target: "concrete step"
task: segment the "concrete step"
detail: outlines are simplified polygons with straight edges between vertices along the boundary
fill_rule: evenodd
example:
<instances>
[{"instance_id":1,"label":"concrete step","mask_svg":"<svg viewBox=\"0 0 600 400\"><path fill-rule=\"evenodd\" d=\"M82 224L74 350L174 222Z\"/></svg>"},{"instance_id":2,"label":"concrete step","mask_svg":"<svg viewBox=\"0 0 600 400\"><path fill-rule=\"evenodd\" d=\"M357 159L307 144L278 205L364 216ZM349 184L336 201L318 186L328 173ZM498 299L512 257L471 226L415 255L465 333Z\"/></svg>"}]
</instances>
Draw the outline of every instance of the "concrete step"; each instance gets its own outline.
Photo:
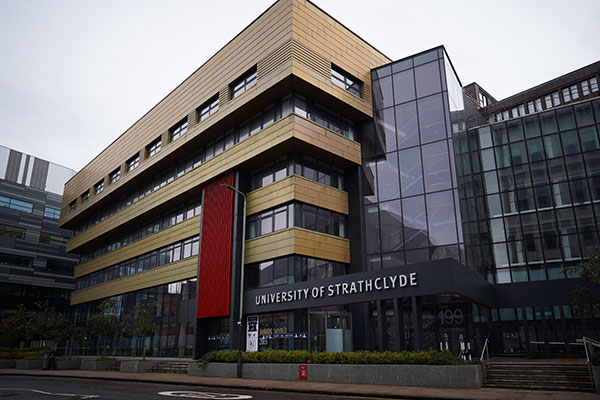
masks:
<instances>
[{"instance_id":1,"label":"concrete step","mask_svg":"<svg viewBox=\"0 0 600 400\"><path fill-rule=\"evenodd\" d=\"M484 387L507 388L535 389L575 391L588 392L593 391L593 385L586 365L578 364L523 363L525 362L505 363L492 363L486 365L486 379Z\"/></svg>"},{"instance_id":2,"label":"concrete step","mask_svg":"<svg viewBox=\"0 0 600 400\"><path fill-rule=\"evenodd\" d=\"M151 368L148 372L159 373L187 374L188 370L189 362L171 361L166 361L158 364Z\"/></svg>"}]
</instances>

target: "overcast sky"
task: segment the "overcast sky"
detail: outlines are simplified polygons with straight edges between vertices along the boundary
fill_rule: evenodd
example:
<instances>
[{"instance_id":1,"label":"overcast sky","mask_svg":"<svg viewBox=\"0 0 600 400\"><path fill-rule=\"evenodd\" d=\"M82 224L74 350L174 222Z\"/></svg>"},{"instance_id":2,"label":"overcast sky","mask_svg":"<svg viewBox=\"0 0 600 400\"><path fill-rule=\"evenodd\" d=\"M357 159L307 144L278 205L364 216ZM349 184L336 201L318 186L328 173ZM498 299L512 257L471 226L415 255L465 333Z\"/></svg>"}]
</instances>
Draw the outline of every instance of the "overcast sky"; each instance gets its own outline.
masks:
<instances>
[{"instance_id":1,"label":"overcast sky","mask_svg":"<svg viewBox=\"0 0 600 400\"><path fill-rule=\"evenodd\" d=\"M227 0L223 1L187 0L0 0L0 144L79 170L273 3L272 0ZM316 4L390 58L396 60L438 45L444 44L463 84L477 82L499 100L600 59L600 0L484 1L315 0Z\"/></svg>"}]
</instances>

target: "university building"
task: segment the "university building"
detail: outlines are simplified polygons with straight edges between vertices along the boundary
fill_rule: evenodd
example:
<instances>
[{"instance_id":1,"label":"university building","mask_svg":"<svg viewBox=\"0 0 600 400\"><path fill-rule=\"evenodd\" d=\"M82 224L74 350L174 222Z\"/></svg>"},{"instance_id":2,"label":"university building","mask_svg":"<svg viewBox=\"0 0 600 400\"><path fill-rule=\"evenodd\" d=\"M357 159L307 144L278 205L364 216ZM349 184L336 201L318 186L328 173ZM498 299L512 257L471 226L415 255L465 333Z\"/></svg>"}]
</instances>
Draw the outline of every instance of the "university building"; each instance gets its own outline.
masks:
<instances>
[{"instance_id":1,"label":"university building","mask_svg":"<svg viewBox=\"0 0 600 400\"><path fill-rule=\"evenodd\" d=\"M0 318L12 311L22 304L31 312L37 312L40 308L34 303L48 301L48 305L54 309L59 317L66 318L69 311L69 294L75 287L73 272L79 256L65 253L66 244L72 233L58 227L61 204L61 197L65 182L75 174L73 170L0 145ZM2 345L12 344L7 342Z\"/></svg>"},{"instance_id":2,"label":"university building","mask_svg":"<svg viewBox=\"0 0 600 400\"><path fill-rule=\"evenodd\" d=\"M600 207L599 62L498 102L476 83L463 86L444 48L438 47L394 62L308 0L281 0L275 3L66 183L59 226L75 231L66 248L81 258L75 270L76 288L71 297L73 319L82 326L103 299L112 298L120 318L137 305L157 300L157 332L146 339L154 356L198 357L213 349L304 349L320 351L449 349L458 353L462 341L478 354L487 337L495 354L552 353L574 354L582 351L576 340L584 335L599 338L599 318L585 318L575 311L569 294L581 281L569 269L597 250ZM132 355L137 347L133 338L115 337L111 346L114 355ZM79 351L83 354L96 354L98 343L89 339Z\"/></svg>"}]
</instances>

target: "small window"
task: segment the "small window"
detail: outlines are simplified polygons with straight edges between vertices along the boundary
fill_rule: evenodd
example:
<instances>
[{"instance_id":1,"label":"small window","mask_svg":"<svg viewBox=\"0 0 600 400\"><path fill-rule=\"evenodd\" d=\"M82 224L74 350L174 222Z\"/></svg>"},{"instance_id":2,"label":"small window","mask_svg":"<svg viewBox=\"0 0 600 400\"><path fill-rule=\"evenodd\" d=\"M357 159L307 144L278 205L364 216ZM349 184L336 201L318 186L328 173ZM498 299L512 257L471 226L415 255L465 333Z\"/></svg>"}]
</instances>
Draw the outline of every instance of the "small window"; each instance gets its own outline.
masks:
<instances>
[{"instance_id":1,"label":"small window","mask_svg":"<svg viewBox=\"0 0 600 400\"><path fill-rule=\"evenodd\" d=\"M6 225L0 224L0 236L5 236L14 238L19 239L23 239L25 236L25 229L8 225Z\"/></svg>"},{"instance_id":2,"label":"small window","mask_svg":"<svg viewBox=\"0 0 600 400\"><path fill-rule=\"evenodd\" d=\"M110 184L113 184L117 182L120 178L120 167L110 173L109 177L110 181Z\"/></svg>"},{"instance_id":3,"label":"small window","mask_svg":"<svg viewBox=\"0 0 600 400\"><path fill-rule=\"evenodd\" d=\"M187 117L181 121L169 130L170 134L170 140L173 141L177 140L180 137L187 132L188 124Z\"/></svg>"},{"instance_id":4,"label":"small window","mask_svg":"<svg viewBox=\"0 0 600 400\"><path fill-rule=\"evenodd\" d=\"M45 232L41 232L40 234L40 238L39 239L40 243L44 243L52 245L62 246L66 246L68 239L68 238L53 234Z\"/></svg>"},{"instance_id":5,"label":"small window","mask_svg":"<svg viewBox=\"0 0 600 400\"><path fill-rule=\"evenodd\" d=\"M256 84L257 77L257 73L256 66L253 67L241 77L236 80L230 84L230 100L236 97L250 88Z\"/></svg>"},{"instance_id":6,"label":"small window","mask_svg":"<svg viewBox=\"0 0 600 400\"><path fill-rule=\"evenodd\" d=\"M519 115L522 116L526 115L525 109L525 105L523 104L522 104L518 106L519 111Z\"/></svg>"},{"instance_id":7,"label":"small window","mask_svg":"<svg viewBox=\"0 0 600 400\"><path fill-rule=\"evenodd\" d=\"M553 104L555 107L560 105L560 95L558 91L552 93Z\"/></svg>"},{"instance_id":8,"label":"small window","mask_svg":"<svg viewBox=\"0 0 600 400\"><path fill-rule=\"evenodd\" d=\"M60 210L55 208L49 207L45 207L44 213L44 217L50 218L53 219L59 219L60 217Z\"/></svg>"},{"instance_id":9,"label":"small window","mask_svg":"<svg viewBox=\"0 0 600 400\"><path fill-rule=\"evenodd\" d=\"M542 101L542 99L541 98L537 98L536 100L535 98L535 107L538 112L543 110Z\"/></svg>"},{"instance_id":10,"label":"small window","mask_svg":"<svg viewBox=\"0 0 600 400\"><path fill-rule=\"evenodd\" d=\"M571 92L571 96L573 100L574 100L579 98L579 94L577 85L572 85L570 88Z\"/></svg>"},{"instance_id":11,"label":"small window","mask_svg":"<svg viewBox=\"0 0 600 400\"><path fill-rule=\"evenodd\" d=\"M82 204L84 204L88 202L90 197L90 190L88 190L81 195L81 200Z\"/></svg>"},{"instance_id":12,"label":"small window","mask_svg":"<svg viewBox=\"0 0 600 400\"><path fill-rule=\"evenodd\" d=\"M161 137L159 137L148 145L147 147L146 145L146 158L147 158L151 157L161 151Z\"/></svg>"},{"instance_id":13,"label":"small window","mask_svg":"<svg viewBox=\"0 0 600 400\"><path fill-rule=\"evenodd\" d=\"M527 101L527 105L528 113L534 113L535 111L535 109L533 101L529 101L528 103Z\"/></svg>"},{"instance_id":14,"label":"small window","mask_svg":"<svg viewBox=\"0 0 600 400\"><path fill-rule=\"evenodd\" d=\"M76 210L77 205L77 201L75 200L74 200L70 203L69 204L69 210L72 211Z\"/></svg>"},{"instance_id":15,"label":"small window","mask_svg":"<svg viewBox=\"0 0 600 400\"><path fill-rule=\"evenodd\" d=\"M582 95L585 96L586 96L590 94L589 84L587 80L582 82L581 81Z\"/></svg>"},{"instance_id":16,"label":"small window","mask_svg":"<svg viewBox=\"0 0 600 400\"><path fill-rule=\"evenodd\" d=\"M102 179L102 180L95 184L94 186L95 194L97 195L101 193L104 189L104 179Z\"/></svg>"},{"instance_id":17,"label":"small window","mask_svg":"<svg viewBox=\"0 0 600 400\"><path fill-rule=\"evenodd\" d=\"M591 88L591 92L596 92L599 90L597 78L595 77L593 77L589 79L590 84Z\"/></svg>"},{"instance_id":18,"label":"small window","mask_svg":"<svg viewBox=\"0 0 600 400\"><path fill-rule=\"evenodd\" d=\"M203 121L211 115L218 111L219 107L219 94L217 93L210 99L198 108L198 120Z\"/></svg>"},{"instance_id":19,"label":"small window","mask_svg":"<svg viewBox=\"0 0 600 400\"><path fill-rule=\"evenodd\" d=\"M332 82L338 86L360 97L362 96L362 82L348 73L344 71L340 68L332 64L331 69L331 78Z\"/></svg>"},{"instance_id":20,"label":"small window","mask_svg":"<svg viewBox=\"0 0 600 400\"><path fill-rule=\"evenodd\" d=\"M544 98L546 109L548 109L552 107L553 106L552 101L551 95L545 95Z\"/></svg>"},{"instance_id":21,"label":"small window","mask_svg":"<svg viewBox=\"0 0 600 400\"><path fill-rule=\"evenodd\" d=\"M571 100L571 98L569 88L564 88L563 90L562 88L563 99L565 103L570 102Z\"/></svg>"},{"instance_id":22,"label":"small window","mask_svg":"<svg viewBox=\"0 0 600 400\"><path fill-rule=\"evenodd\" d=\"M133 170L139 166L140 158L138 153L127 161L127 170L128 172Z\"/></svg>"}]
</instances>

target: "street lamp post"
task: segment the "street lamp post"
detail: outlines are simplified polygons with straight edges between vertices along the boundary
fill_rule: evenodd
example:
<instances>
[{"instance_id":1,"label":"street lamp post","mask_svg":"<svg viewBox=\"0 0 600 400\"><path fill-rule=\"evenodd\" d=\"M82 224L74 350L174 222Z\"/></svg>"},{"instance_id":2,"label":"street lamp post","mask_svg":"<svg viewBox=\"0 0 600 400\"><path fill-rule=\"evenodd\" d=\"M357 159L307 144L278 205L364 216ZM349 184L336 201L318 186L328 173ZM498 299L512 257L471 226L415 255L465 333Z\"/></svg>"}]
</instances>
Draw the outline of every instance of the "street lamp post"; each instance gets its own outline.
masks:
<instances>
[{"instance_id":1,"label":"street lamp post","mask_svg":"<svg viewBox=\"0 0 600 400\"><path fill-rule=\"evenodd\" d=\"M242 328L243 326L243 303L244 281L244 268L245 246L246 215L246 207L247 203L245 194L232 186L227 184L221 184L221 186L231 190L242 196L243 200L243 210L242 215L243 219L242 224L241 249L241 263L240 283L239 306L239 316L237 324L238 326L239 341L238 345L237 368L237 378L242 378L242 345L244 336Z\"/></svg>"}]
</instances>

